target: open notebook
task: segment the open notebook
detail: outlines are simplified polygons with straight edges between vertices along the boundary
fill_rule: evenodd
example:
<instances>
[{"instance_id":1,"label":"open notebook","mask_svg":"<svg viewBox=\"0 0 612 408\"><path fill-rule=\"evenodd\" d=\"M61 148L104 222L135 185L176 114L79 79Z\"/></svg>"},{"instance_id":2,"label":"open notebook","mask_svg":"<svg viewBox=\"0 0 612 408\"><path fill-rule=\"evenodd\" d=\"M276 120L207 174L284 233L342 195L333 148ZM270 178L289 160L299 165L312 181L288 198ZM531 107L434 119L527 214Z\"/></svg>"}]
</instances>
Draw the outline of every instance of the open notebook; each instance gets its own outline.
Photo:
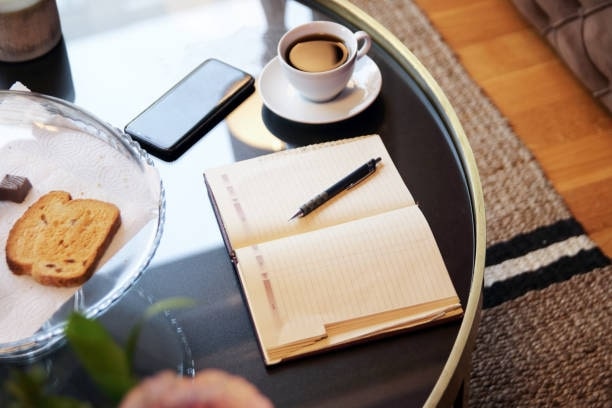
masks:
<instances>
[{"instance_id":1,"label":"open notebook","mask_svg":"<svg viewBox=\"0 0 612 408\"><path fill-rule=\"evenodd\" d=\"M347 344L367 338L459 317L462 313L462 308L430 228L398 172L378 135L369 135L274 153L205 171L204 178L229 252L239 276L266 363L274 364L286 359ZM373 157L382 157L376 172L355 187L340 194L305 217L288 221L300 206Z\"/></svg>"}]
</instances>

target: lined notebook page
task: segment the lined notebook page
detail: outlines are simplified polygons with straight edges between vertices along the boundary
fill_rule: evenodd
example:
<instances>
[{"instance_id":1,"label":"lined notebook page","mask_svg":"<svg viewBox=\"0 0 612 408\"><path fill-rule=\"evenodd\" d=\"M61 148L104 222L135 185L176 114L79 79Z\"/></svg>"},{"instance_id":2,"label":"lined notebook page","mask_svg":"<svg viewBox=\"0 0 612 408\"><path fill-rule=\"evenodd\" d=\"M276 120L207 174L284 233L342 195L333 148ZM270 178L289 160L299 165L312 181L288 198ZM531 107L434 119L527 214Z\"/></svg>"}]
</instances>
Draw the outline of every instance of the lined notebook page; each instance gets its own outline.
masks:
<instances>
[{"instance_id":1,"label":"lined notebook page","mask_svg":"<svg viewBox=\"0 0 612 408\"><path fill-rule=\"evenodd\" d=\"M239 272L261 342L267 348L277 346L311 336L316 337L324 333L324 325L337 322L457 296L427 222L417 206L410 206L315 232L307 233L237 250Z\"/></svg>"},{"instance_id":2,"label":"lined notebook page","mask_svg":"<svg viewBox=\"0 0 612 408\"><path fill-rule=\"evenodd\" d=\"M234 249L302 232L310 231L415 204L413 199L392 161L379 135L370 135L275 153L231 164L223 167L207 170L205 176L220 212L231 245ZM382 158L375 173L366 180L347 192L342 193L306 217L287 222L301 205L326 189L369 160L376 157Z\"/></svg>"}]
</instances>

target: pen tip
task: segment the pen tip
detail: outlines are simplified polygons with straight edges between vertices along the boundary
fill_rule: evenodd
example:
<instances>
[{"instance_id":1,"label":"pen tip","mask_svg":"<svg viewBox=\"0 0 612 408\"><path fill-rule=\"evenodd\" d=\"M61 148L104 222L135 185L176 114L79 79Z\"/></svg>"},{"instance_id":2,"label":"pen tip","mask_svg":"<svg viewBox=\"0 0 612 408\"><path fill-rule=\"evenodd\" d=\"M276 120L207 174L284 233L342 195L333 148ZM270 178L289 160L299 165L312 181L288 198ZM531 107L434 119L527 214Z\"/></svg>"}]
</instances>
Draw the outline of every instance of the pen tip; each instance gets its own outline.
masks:
<instances>
[{"instance_id":1,"label":"pen tip","mask_svg":"<svg viewBox=\"0 0 612 408\"><path fill-rule=\"evenodd\" d=\"M295 213L291 218L290 217L288 221L291 221L296 218L300 216L301 215L301 211L297 211L299 212Z\"/></svg>"}]
</instances>

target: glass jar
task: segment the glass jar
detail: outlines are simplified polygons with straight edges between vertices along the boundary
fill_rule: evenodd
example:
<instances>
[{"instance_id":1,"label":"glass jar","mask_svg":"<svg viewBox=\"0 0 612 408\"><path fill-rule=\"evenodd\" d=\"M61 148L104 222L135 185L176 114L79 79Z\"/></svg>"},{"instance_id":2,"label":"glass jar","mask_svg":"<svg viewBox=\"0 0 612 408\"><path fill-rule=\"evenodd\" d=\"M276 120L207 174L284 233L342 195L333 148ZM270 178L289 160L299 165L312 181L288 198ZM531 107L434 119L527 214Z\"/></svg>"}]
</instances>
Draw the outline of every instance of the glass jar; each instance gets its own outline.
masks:
<instances>
[{"instance_id":1,"label":"glass jar","mask_svg":"<svg viewBox=\"0 0 612 408\"><path fill-rule=\"evenodd\" d=\"M33 59L45 54L57 45L61 37L61 29L56 0L0 0L0 61L9 62L19 62Z\"/></svg>"}]
</instances>

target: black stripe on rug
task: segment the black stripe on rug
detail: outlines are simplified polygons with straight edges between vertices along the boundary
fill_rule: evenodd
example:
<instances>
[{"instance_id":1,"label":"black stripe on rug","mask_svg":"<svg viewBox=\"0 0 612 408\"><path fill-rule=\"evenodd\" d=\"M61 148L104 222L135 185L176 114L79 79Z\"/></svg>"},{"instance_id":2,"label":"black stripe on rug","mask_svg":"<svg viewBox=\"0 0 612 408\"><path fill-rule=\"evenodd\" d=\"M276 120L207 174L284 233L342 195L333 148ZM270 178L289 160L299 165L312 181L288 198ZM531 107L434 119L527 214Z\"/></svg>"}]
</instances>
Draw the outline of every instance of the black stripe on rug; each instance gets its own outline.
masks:
<instances>
[{"instance_id":1,"label":"black stripe on rug","mask_svg":"<svg viewBox=\"0 0 612 408\"><path fill-rule=\"evenodd\" d=\"M576 275L586 273L598 268L610 265L610 260L598 247L587 250L582 250L573 256L564 256L552 263L532 271L528 271L505 280L493 283L490 287L485 287L483 294L483 308L491 308L505 302L519 297L530 291L543 289L553 284L565 281Z\"/></svg>"},{"instance_id":2,"label":"black stripe on rug","mask_svg":"<svg viewBox=\"0 0 612 408\"><path fill-rule=\"evenodd\" d=\"M527 233L519 234L507 241L495 244L487 248L485 264L486 267L499 264L507 260L520 257L528 253L548 246L555 243L563 241L571 237L583 235L585 232L580 224L573 218L562 220L550 225L541 227Z\"/></svg>"}]
</instances>

